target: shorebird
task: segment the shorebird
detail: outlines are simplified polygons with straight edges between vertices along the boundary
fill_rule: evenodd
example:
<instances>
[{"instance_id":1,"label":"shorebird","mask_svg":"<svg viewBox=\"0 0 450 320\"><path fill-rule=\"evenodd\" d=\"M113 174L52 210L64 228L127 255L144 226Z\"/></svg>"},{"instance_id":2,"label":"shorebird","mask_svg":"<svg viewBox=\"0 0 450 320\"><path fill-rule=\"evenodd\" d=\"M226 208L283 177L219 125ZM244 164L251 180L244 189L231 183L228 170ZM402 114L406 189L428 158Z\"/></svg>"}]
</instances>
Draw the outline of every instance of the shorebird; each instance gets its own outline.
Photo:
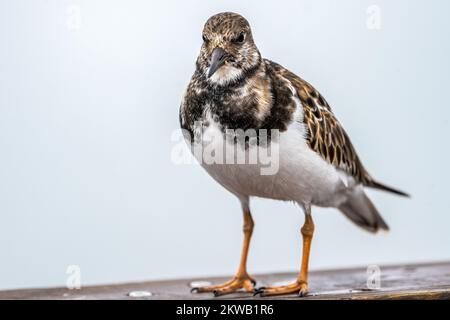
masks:
<instances>
[{"instance_id":1,"label":"shorebird","mask_svg":"<svg viewBox=\"0 0 450 320\"><path fill-rule=\"evenodd\" d=\"M244 225L244 238L240 263L236 275L229 281L223 284L194 288L195 292L213 292L215 296L226 294L241 290L265 296L297 293L300 297L308 293L308 275L309 255L314 229L311 206L335 207L357 225L371 232L375 232L381 229L388 230L388 226L364 191L365 186L404 196L408 194L377 182L363 166L348 136L336 118L324 97L310 84L282 66L262 57L254 41L249 23L244 17L236 13L227 12L214 15L206 21L202 34L203 42L196 64L196 69L182 99L180 110L180 124L189 146L216 146L216 153L236 147L248 156L253 150L274 148L278 157L276 170L269 174L261 174L262 163L237 163L205 161L205 153L193 152L207 172L219 183L238 198L242 206ZM254 224L250 210L250 197L257 197L296 202L304 210L305 218L301 231L303 242L301 265L297 280L290 285L261 288L255 288L256 282L247 272L246 262ZM239 137L250 130L256 130L256 140L250 136ZM234 136L228 137L234 129Z\"/></svg>"}]
</instances>

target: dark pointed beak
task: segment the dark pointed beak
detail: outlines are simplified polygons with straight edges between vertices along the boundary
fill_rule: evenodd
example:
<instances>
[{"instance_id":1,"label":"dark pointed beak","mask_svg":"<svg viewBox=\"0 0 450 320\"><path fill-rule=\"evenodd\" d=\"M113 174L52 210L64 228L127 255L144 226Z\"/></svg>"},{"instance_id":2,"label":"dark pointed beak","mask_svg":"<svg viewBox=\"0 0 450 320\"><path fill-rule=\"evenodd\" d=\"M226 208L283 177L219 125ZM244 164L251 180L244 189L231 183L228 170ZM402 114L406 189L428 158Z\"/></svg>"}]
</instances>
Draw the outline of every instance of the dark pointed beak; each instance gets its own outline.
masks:
<instances>
[{"instance_id":1,"label":"dark pointed beak","mask_svg":"<svg viewBox=\"0 0 450 320\"><path fill-rule=\"evenodd\" d=\"M216 47L213 51L211 56L210 65L208 73L208 78L212 76L224 63L227 56L228 55L226 51L225 52L222 48Z\"/></svg>"}]
</instances>

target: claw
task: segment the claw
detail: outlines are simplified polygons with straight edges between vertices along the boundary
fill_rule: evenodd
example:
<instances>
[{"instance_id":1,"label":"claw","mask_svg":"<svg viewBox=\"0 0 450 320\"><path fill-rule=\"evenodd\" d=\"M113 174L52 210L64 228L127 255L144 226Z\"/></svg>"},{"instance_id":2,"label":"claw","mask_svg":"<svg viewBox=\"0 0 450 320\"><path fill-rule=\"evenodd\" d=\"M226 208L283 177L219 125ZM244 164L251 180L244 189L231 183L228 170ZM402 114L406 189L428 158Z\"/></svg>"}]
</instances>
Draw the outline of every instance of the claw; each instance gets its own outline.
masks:
<instances>
[{"instance_id":1,"label":"claw","mask_svg":"<svg viewBox=\"0 0 450 320\"><path fill-rule=\"evenodd\" d=\"M259 287L261 288L254 289L253 294L253 296L255 296L259 294L261 294L261 296L264 292L265 287Z\"/></svg>"},{"instance_id":2,"label":"claw","mask_svg":"<svg viewBox=\"0 0 450 320\"><path fill-rule=\"evenodd\" d=\"M307 290L301 289L298 294L299 297L306 297L308 293Z\"/></svg>"}]
</instances>

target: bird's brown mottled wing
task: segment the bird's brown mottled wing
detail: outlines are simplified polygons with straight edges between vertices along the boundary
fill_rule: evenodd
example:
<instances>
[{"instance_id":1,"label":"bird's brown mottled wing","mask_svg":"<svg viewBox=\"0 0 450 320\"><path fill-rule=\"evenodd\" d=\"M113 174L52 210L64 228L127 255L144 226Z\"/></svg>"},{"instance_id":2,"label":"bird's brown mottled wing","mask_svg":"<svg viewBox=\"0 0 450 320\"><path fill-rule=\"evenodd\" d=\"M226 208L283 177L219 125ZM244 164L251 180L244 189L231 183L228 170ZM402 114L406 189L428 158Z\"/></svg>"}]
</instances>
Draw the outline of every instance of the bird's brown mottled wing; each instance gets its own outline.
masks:
<instances>
[{"instance_id":1,"label":"bird's brown mottled wing","mask_svg":"<svg viewBox=\"0 0 450 320\"><path fill-rule=\"evenodd\" d=\"M312 86L305 82L301 81L296 81L295 85L304 110L304 122L308 130L308 134L307 138L309 146L335 167L343 170L353 177L358 182L367 185L371 183L371 178L362 164L347 134L334 115L325 99Z\"/></svg>"},{"instance_id":2,"label":"bird's brown mottled wing","mask_svg":"<svg viewBox=\"0 0 450 320\"><path fill-rule=\"evenodd\" d=\"M295 88L303 106L304 112L304 122L307 127L308 131L307 141L310 147L319 154L331 164L352 176L356 181L365 185L371 185L373 180L363 166L348 136L332 112L330 107L324 98L308 83L291 72L281 66L271 62L273 68L291 82Z\"/></svg>"},{"instance_id":3,"label":"bird's brown mottled wing","mask_svg":"<svg viewBox=\"0 0 450 320\"><path fill-rule=\"evenodd\" d=\"M308 145L330 163L336 167L343 170L353 177L356 181L364 184L368 184L372 180L363 166L348 136L332 112L329 106L323 97L311 87L306 85L299 90L299 96L304 109L304 121L308 130Z\"/></svg>"},{"instance_id":4,"label":"bird's brown mottled wing","mask_svg":"<svg viewBox=\"0 0 450 320\"><path fill-rule=\"evenodd\" d=\"M371 177L362 164L348 136L332 112L330 107L326 101L315 88L305 81L291 72L276 63L266 60L272 69L290 81L295 88L303 106L304 114L304 122L308 129L307 141L310 147L327 161L335 167L344 171L354 178L356 182L360 183L366 186L394 193L398 195L410 196L404 192L378 182Z\"/></svg>"}]
</instances>

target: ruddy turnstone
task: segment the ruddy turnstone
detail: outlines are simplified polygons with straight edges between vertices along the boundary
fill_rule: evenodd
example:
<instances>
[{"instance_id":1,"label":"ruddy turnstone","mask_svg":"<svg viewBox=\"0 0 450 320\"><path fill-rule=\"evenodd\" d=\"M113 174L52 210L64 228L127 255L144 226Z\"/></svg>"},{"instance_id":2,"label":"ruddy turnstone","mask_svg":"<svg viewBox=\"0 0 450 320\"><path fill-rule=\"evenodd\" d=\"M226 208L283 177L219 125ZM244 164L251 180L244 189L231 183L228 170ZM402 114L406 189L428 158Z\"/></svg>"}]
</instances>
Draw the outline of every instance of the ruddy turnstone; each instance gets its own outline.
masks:
<instances>
[{"instance_id":1,"label":"ruddy turnstone","mask_svg":"<svg viewBox=\"0 0 450 320\"><path fill-rule=\"evenodd\" d=\"M365 186L408 196L403 192L377 182L364 168L348 136L332 112L326 100L313 86L279 64L263 58L255 44L248 21L239 14L227 12L216 14L207 20L202 33L203 42L196 64L196 69L188 86L180 107L180 123L187 141L196 157L211 176L241 201L244 220L244 240L240 264L235 277L223 284L194 288L196 292L213 292L216 296L234 292L240 289L265 296L295 293L304 296L308 290L307 276L309 256L314 227L310 206L335 207L358 226L372 232L389 228L364 191ZM249 197L258 197L297 202L303 209L306 218L301 231L303 238L303 251L300 271L296 281L289 285L255 289L255 280L247 273L246 262L254 223L250 212ZM269 151L276 162L275 170L262 171L265 164L259 159L250 163L249 158L253 151ZM239 162L235 152L244 150L244 162ZM198 153L196 147L205 147ZM221 162L220 156L227 158Z\"/></svg>"}]
</instances>

